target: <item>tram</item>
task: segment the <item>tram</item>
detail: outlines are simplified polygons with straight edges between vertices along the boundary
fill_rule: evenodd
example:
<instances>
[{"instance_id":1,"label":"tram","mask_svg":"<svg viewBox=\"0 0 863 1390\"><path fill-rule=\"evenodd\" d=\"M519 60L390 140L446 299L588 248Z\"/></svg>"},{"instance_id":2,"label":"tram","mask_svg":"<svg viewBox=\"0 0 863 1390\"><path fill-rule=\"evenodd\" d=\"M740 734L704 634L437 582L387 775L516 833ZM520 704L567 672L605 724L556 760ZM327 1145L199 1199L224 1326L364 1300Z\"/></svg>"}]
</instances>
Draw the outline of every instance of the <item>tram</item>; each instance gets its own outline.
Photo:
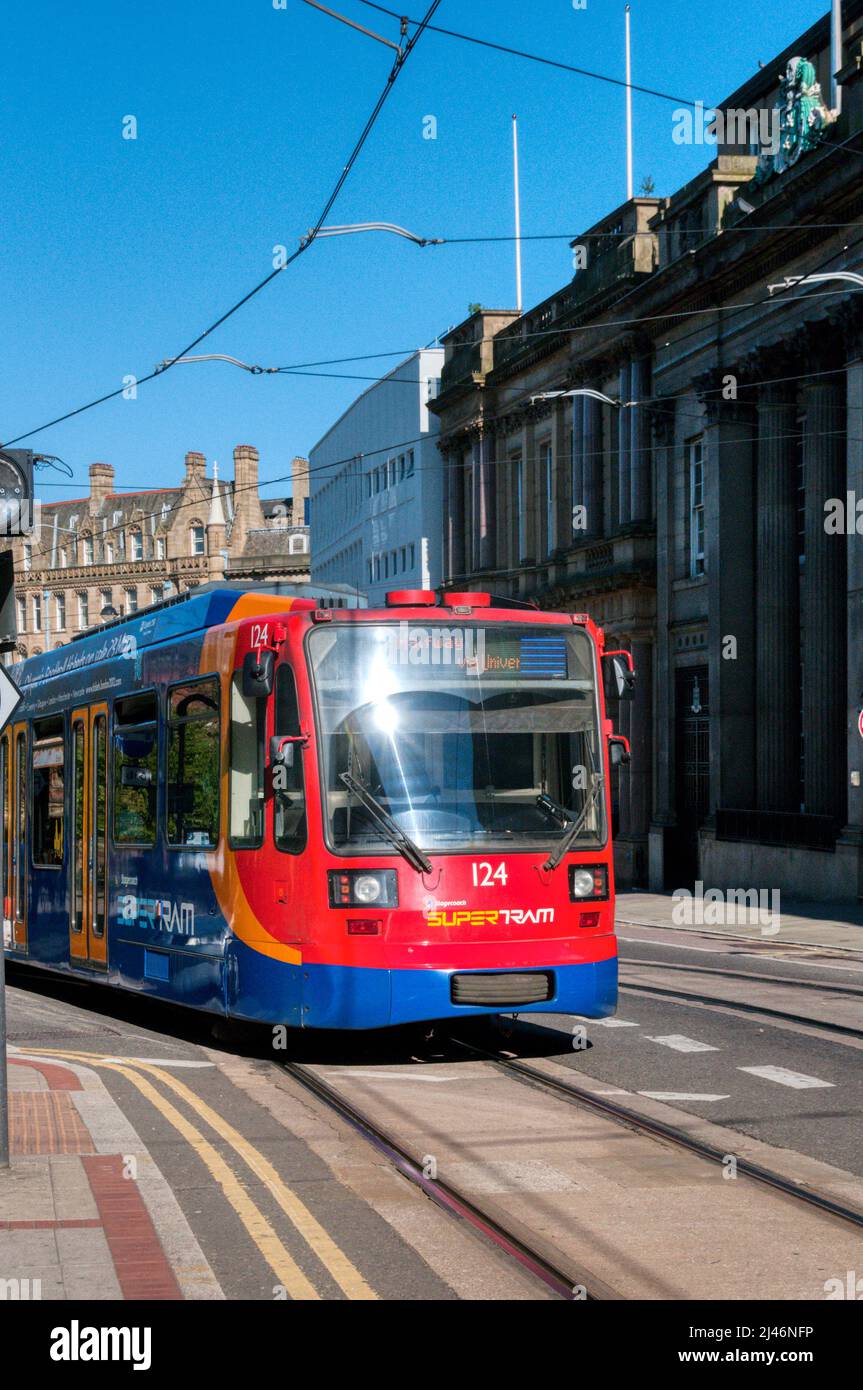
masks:
<instances>
[{"instance_id":1,"label":"tram","mask_svg":"<svg viewBox=\"0 0 863 1390\"><path fill-rule=\"evenodd\" d=\"M143 610L10 668L23 697L0 741L0 862L4 941L10 959L226 1016L305 1028L358 1029L503 1012L551 1012L603 1017L616 1007L617 975L609 786L612 768L630 752L606 715L606 697L628 697L634 680L629 654L605 651L603 633L583 614L554 614L482 593L392 592L381 609L322 607L315 601L217 585Z\"/></svg>"}]
</instances>

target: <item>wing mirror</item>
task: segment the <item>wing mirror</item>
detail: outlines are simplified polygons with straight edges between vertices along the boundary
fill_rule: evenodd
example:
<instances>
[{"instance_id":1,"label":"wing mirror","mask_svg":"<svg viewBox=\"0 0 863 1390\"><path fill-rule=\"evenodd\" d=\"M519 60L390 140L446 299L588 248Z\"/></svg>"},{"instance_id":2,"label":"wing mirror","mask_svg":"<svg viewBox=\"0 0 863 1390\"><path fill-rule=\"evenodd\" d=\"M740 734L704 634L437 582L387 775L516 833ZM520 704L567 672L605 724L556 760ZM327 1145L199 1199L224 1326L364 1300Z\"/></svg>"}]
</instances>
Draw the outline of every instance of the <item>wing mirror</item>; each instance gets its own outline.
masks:
<instances>
[{"instance_id":1,"label":"wing mirror","mask_svg":"<svg viewBox=\"0 0 863 1390\"><path fill-rule=\"evenodd\" d=\"M269 649L253 649L244 656L242 668L242 689L244 697L253 698L267 698L273 692L275 652Z\"/></svg>"},{"instance_id":2,"label":"wing mirror","mask_svg":"<svg viewBox=\"0 0 863 1390\"><path fill-rule=\"evenodd\" d=\"M272 766L284 766L290 768L294 767L295 757L295 749L297 745L304 746L307 741L306 735L273 735L270 740L270 760Z\"/></svg>"},{"instance_id":3,"label":"wing mirror","mask_svg":"<svg viewBox=\"0 0 863 1390\"><path fill-rule=\"evenodd\" d=\"M630 762L631 758L630 744L627 738L621 735L610 735L608 739L609 761L612 768Z\"/></svg>"},{"instance_id":4,"label":"wing mirror","mask_svg":"<svg viewBox=\"0 0 863 1390\"><path fill-rule=\"evenodd\" d=\"M605 701L618 700L630 700L634 697L635 687L635 674L631 654L625 651L613 651L604 653L602 660L603 682Z\"/></svg>"}]
</instances>

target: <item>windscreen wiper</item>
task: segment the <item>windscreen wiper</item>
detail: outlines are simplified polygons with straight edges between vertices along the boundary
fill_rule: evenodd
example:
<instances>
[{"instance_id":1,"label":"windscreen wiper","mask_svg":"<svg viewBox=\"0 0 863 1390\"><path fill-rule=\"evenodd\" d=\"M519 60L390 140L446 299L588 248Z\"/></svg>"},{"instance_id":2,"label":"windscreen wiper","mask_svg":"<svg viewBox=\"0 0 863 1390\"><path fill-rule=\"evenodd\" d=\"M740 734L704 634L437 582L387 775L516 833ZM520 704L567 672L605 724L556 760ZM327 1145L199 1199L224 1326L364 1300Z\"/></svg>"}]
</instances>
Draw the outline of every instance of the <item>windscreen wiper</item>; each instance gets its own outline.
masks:
<instances>
[{"instance_id":1,"label":"windscreen wiper","mask_svg":"<svg viewBox=\"0 0 863 1390\"><path fill-rule=\"evenodd\" d=\"M593 780L581 811L568 832L557 846L551 852L542 867L547 870L554 870L566 855L578 836L592 807L596 801L603 784L603 777L594 772Z\"/></svg>"},{"instance_id":2,"label":"windscreen wiper","mask_svg":"<svg viewBox=\"0 0 863 1390\"><path fill-rule=\"evenodd\" d=\"M343 772L338 775L350 792L357 797L372 819L379 827L387 838L417 872L429 874L433 871L433 865L420 848L402 829L398 823L376 799L365 785L358 781L350 772Z\"/></svg>"}]
</instances>

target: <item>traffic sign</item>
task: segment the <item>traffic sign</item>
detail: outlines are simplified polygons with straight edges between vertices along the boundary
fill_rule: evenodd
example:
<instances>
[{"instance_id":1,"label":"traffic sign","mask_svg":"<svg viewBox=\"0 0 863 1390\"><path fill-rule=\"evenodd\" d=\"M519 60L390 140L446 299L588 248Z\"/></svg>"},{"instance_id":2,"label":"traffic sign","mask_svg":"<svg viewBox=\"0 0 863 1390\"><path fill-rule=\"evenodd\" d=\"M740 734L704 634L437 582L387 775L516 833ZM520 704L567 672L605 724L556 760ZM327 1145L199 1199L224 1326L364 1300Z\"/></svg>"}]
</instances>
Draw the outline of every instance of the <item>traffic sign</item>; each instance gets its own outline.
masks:
<instances>
[{"instance_id":1,"label":"traffic sign","mask_svg":"<svg viewBox=\"0 0 863 1390\"><path fill-rule=\"evenodd\" d=\"M2 731L10 720L22 698L22 694L16 683L4 667L0 666L0 731Z\"/></svg>"},{"instance_id":2,"label":"traffic sign","mask_svg":"<svg viewBox=\"0 0 863 1390\"><path fill-rule=\"evenodd\" d=\"M863 738L863 712L862 710L858 716L858 730L860 734L861 738Z\"/></svg>"}]
</instances>

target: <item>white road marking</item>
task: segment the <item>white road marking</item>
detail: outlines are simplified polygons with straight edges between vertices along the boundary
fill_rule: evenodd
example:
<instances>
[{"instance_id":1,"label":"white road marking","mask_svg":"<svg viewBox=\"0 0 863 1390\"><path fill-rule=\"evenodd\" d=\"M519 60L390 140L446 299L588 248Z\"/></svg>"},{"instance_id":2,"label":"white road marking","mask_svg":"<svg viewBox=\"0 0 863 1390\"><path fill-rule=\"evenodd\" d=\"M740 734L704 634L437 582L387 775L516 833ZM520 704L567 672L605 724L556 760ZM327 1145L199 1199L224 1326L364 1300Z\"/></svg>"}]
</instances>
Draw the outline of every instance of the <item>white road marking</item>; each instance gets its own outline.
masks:
<instances>
[{"instance_id":1,"label":"white road marking","mask_svg":"<svg viewBox=\"0 0 863 1390\"><path fill-rule=\"evenodd\" d=\"M687 1053L713 1051L718 1051L718 1048L680 1034L670 1034L672 1035L650 1036L646 1035L649 1040L677 1051Z\"/></svg>"},{"instance_id":2,"label":"white road marking","mask_svg":"<svg viewBox=\"0 0 863 1390\"><path fill-rule=\"evenodd\" d=\"M729 1098L728 1095L724 1095L704 1093L680 1093L656 1091L638 1091L639 1095L661 1101L698 1101L711 1102Z\"/></svg>"},{"instance_id":3,"label":"white road marking","mask_svg":"<svg viewBox=\"0 0 863 1390\"><path fill-rule=\"evenodd\" d=\"M771 1065L750 1067L737 1067L738 1070L766 1079L791 1088L800 1089L829 1088L835 1084L782 1067Z\"/></svg>"},{"instance_id":4,"label":"white road marking","mask_svg":"<svg viewBox=\"0 0 863 1390\"><path fill-rule=\"evenodd\" d=\"M627 1090L618 1088L613 1088L611 1089L592 1089L590 1094L611 1096L616 1095L626 1095L630 1094Z\"/></svg>"},{"instance_id":5,"label":"white road marking","mask_svg":"<svg viewBox=\"0 0 863 1390\"><path fill-rule=\"evenodd\" d=\"M636 1027L641 1026L636 1022L612 1017L601 1019L591 1020L589 1021L603 1027L612 1028L619 1028Z\"/></svg>"}]
</instances>

